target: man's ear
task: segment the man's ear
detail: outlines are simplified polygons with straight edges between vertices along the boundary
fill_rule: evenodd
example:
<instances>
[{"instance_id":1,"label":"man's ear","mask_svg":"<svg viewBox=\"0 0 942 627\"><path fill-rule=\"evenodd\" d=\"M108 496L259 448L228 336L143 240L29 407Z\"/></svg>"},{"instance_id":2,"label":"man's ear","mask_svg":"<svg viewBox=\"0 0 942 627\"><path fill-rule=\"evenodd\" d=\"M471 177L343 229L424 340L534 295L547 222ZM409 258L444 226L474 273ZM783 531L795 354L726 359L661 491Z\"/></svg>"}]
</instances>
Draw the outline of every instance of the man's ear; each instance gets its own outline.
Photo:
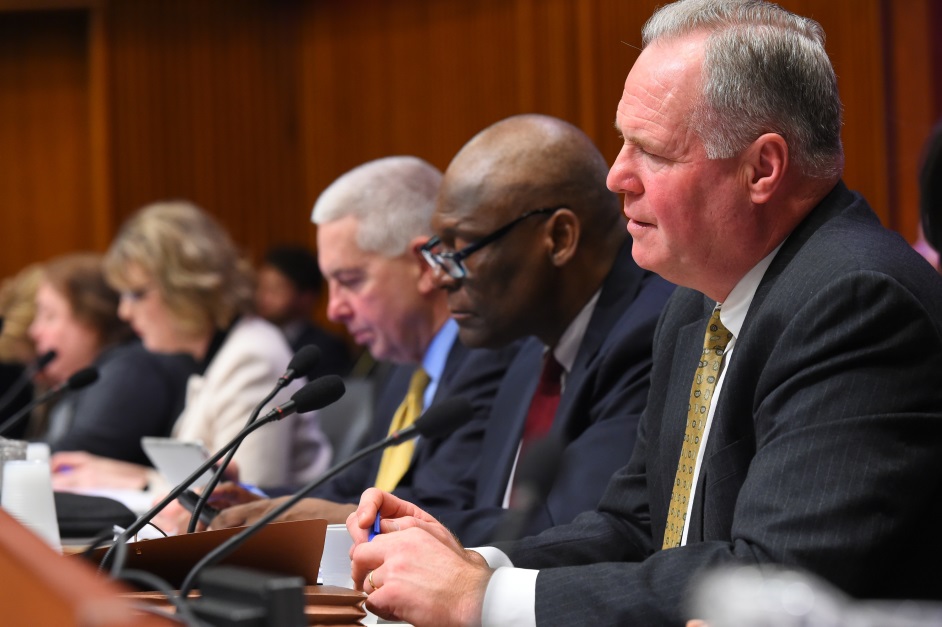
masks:
<instances>
[{"instance_id":1,"label":"man's ear","mask_svg":"<svg viewBox=\"0 0 942 627\"><path fill-rule=\"evenodd\" d=\"M786 141L781 135L774 133L766 133L755 140L747 149L744 154L744 177L752 202L756 204L764 204L769 201L784 179L789 167L789 148Z\"/></svg>"},{"instance_id":2,"label":"man's ear","mask_svg":"<svg viewBox=\"0 0 942 627\"><path fill-rule=\"evenodd\" d=\"M417 272L417 284L419 292L424 295L428 294L438 289L438 285L435 278L435 272L425 259L421 252L421 248L432 238L429 236L417 236L411 240L409 247L412 257L412 261L415 265Z\"/></svg>"},{"instance_id":3,"label":"man's ear","mask_svg":"<svg viewBox=\"0 0 942 627\"><path fill-rule=\"evenodd\" d=\"M579 219L574 212L566 207L557 211L549 217L546 227L546 240L548 251L555 266L561 267L567 264L577 251L581 232L581 225Z\"/></svg>"}]
</instances>

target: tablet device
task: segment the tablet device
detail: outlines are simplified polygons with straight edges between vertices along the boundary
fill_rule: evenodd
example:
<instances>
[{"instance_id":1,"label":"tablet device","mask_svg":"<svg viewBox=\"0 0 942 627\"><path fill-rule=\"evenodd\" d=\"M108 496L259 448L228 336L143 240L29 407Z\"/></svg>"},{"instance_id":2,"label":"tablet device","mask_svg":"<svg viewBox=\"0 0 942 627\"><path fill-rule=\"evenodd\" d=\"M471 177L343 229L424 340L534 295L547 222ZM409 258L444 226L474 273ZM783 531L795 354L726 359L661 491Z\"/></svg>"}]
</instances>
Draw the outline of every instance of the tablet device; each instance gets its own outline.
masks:
<instances>
[{"instance_id":1,"label":"tablet device","mask_svg":"<svg viewBox=\"0 0 942 627\"><path fill-rule=\"evenodd\" d=\"M145 436L142 440L142 448L157 470L167 481L172 486L178 485L186 479L202 464L209 458L210 454L201 442L193 442L183 441L172 438ZM209 469L193 483L191 487L204 487L212 477L213 470Z\"/></svg>"}]
</instances>

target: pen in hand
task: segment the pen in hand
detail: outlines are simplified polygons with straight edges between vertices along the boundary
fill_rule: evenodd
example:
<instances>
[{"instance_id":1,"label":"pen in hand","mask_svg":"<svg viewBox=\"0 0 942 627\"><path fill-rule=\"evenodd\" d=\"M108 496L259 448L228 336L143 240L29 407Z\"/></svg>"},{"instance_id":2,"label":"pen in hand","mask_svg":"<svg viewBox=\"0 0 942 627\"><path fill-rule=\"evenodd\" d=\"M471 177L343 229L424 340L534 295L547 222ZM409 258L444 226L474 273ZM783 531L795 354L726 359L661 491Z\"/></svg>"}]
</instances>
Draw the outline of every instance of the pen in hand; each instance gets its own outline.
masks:
<instances>
[{"instance_id":1,"label":"pen in hand","mask_svg":"<svg viewBox=\"0 0 942 627\"><path fill-rule=\"evenodd\" d=\"M381 533L380 529L381 515L377 513L375 520L372 526L369 531L368 537L368 541L373 540L375 536Z\"/></svg>"}]
</instances>

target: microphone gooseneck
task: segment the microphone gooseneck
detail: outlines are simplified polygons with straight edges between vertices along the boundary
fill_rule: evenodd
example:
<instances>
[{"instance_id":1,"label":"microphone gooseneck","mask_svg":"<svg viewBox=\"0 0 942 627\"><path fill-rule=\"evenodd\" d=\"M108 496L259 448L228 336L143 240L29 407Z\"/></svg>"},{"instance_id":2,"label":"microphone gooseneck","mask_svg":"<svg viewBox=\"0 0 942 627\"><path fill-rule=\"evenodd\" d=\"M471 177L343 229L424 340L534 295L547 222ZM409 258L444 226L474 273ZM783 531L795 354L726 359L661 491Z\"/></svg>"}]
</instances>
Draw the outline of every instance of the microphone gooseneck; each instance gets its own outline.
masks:
<instances>
[{"instance_id":1,"label":"microphone gooseneck","mask_svg":"<svg viewBox=\"0 0 942 627\"><path fill-rule=\"evenodd\" d=\"M66 392L80 389L97 381L99 374L97 367L90 366L75 373L66 380L35 399L15 413L0 426L0 437L6 433L28 415L35 408L59 397Z\"/></svg>"},{"instance_id":2,"label":"microphone gooseneck","mask_svg":"<svg viewBox=\"0 0 942 627\"><path fill-rule=\"evenodd\" d=\"M314 345L306 345L297 351L290 361L284 374L279 378L271 391L254 409L247 420L246 427L254 422L265 405L272 400L277 393L295 379L302 376L307 376L319 362L321 354L320 349ZM238 448L238 443L226 456L215 471L196 502L190 517L187 528L187 533L193 532L210 496L222 478Z\"/></svg>"},{"instance_id":3,"label":"microphone gooseneck","mask_svg":"<svg viewBox=\"0 0 942 627\"><path fill-rule=\"evenodd\" d=\"M55 350L49 350L35 359L34 362L25 368L16 380L4 393L0 400L0 410L6 409L9 405L25 388L28 385L35 375L42 371L50 362L56 358L57 354Z\"/></svg>"},{"instance_id":4,"label":"microphone gooseneck","mask_svg":"<svg viewBox=\"0 0 942 627\"><path fill-rule=\"evenodd\" d=\"M114 554L114 560L111 571L112 578L119 578L123 566L127 541L150 521L153 517L194 483L198 478L245 438L249 434L268 423L281 419L295 412L307 412L326 406L340 398L344 392L343 381L338 377L333 375L308 384L292 396L291 400L250 424L196 469L182 482L175 487L159 502L123 531L104 555L99 565L99 571L105 569ZM331 381L323 382L325 378Z\"/></svg>"},{"instance_id":5,"label":"microphone gooseneck","mask_svg":"<svg viewBox=\"0 0 942 627\"><path fill-rule=\"evenodd\" d=\"M531 444L523 453L517 468L511 493L511 504L494 533L492 542L512 541L522 537L535 512L546 500L559 473L565 447L561 439L553 432Z\"/></svg>"},{"instance_id":6,"label":"microphone gooseneck","mask_svg":"<svg viewBox=\"0 0 942 627\"><path fill-rule=\"evenodd\" d=\"M54 350L48 350L37 358L31 368L31 377L45 369L45 367L57 357L57 352Z\"/></svg>"},{"instance_id":7,"label":"microphone gooseneck","mask_svg":"<svg viewBox=\"0 0 942 627\"><path fill-rule=\"evenodd\" d=\"M258 532L266 525L278 517L323 483L362 458L390 446L396 445L420 435L424 437L441 437L453 431L471 419L473 412L470 402L463 397L455 397L432 406L412 425L360 450L342 462L334 466L296 492L287 500L238 534L233 536L206 555L191 569L181 586L180 598L185 599L192 588L199 573L206 567L224 558Z\"/></svg>"}]
</instances>

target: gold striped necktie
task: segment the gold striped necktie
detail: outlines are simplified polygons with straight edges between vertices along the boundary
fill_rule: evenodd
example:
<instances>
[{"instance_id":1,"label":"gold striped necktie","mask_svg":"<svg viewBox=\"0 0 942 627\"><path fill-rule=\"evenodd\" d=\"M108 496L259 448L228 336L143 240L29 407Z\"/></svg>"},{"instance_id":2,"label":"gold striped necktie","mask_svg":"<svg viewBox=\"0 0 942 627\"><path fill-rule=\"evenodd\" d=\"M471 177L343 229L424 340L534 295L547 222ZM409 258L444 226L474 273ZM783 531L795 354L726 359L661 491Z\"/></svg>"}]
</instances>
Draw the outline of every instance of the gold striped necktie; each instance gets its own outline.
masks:
<instances>
[{"instance_id":1,"label":"gold striped necktie","mask_svg":"<svg viewBox=\"0 0 942 627\"><path fill-rule=\"evenodd\" d=\"M689 500L693 489L693 475L716 383L719 377L726 348L733 336L723 325L720 320L720 309L718 305L714 310L708 324L701 356L692 385L683 445L675 477L664 536L662 548L670 548L679 546L682 540Z\"/></svg>"}]
</instances>

